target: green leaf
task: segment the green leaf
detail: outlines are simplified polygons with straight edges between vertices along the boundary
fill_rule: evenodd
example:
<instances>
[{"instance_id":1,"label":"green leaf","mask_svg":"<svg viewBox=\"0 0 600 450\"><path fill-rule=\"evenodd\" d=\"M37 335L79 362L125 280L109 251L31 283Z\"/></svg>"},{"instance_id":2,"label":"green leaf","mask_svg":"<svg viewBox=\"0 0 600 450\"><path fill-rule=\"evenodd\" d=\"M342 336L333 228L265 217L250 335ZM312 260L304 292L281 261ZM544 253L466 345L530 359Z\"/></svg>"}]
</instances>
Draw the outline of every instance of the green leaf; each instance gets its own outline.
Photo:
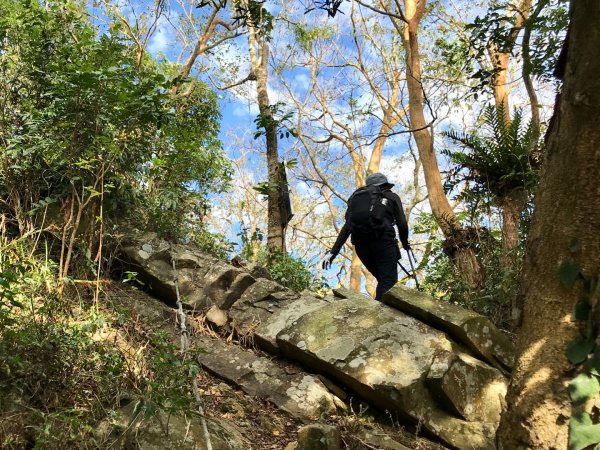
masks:
<instances>
[{"instance_id":1,"label":"green leaf","mask_svg":"<svg viewBox=\"0 0 600 450\"><path fill-rule=\"evenodd\" d=\"M593 424L591 417L586 413L582 413L573 416L569 423L569 450L582 450L589 446L600 442L600 424Z\"/></svg>"},{"instance_id":2,"label":"green leaf","mask_svg":"<svg viewBox=\"0 0 600 450\"><path fill-rule=\"evenodd\" d=\"M571 253L577 253L581 248L581 241L575 238L573 238L570 243L569 245L569 249Z\"/></svg>"},{"instance_id":3,"label":"green leaf","mask_svg":"<svg viewBox=\"0 0 600 450\"><path fill-rule=\"evenodd\" d=\"M566 260L561 263L559 270L560 279L564 286L569 289L572 288L580 273L580 268L579 264L571 260Z\"/></svg>"},{"instance_id":4,"label":"green leaf","mask_svg":"<svg viewBox=\"0 0 600 450\"><path fill-rule=\"evenodd\" d=\"M567 347L566 353L568 358L572 364L579 364L585 361L590 352L594 350L595 346L595 341L587 339L579 335L574 341L570 343Z\"/></svg>"},{"instance_id":5,"label":"green leaf","mask_svg":"<svg viewBox=\"0 0 600 450\"><path fill-rule=\"evenodd\" d=\"M146 403L143 399L139 399L134 406L134 411L133 409L132 415L128 424L129 428L135 421L141 413L143 413L146 407Z\"/></svg>"},{"instance_id":6,"label":"green leaf","mask_svg":"<svg viewBox=\"0 0 600 450\"><path fill-rule=\"evenodd\" d=\"M600 376L600 352L598 348L593 354L592 357L587 360L585 364L585 368L592 374L599 376Z\"/></svg>"},{"instance_id":7,"label":"green leaf","mask_svg":"<svg viewBox=\"0 0 600 450\"><path fill-rule=\"evenodd\" d=\"M579 301L575 306L572 316L572 321L582 321L587 320L590 314L591 310L591 305L586 301Z\"/></svg>"},{"instance_id":8,"label":"green leaf","mask_svg":"<svg viewBox=\"0 0 600 450\"><path fill-rule=\"evenodd\" d=\"M569 383L569 390L571 398L574 403L582 403L596 396L600 388L600 383L595 375L590 375L581 373Z\"/></svg>"}]
</instances>

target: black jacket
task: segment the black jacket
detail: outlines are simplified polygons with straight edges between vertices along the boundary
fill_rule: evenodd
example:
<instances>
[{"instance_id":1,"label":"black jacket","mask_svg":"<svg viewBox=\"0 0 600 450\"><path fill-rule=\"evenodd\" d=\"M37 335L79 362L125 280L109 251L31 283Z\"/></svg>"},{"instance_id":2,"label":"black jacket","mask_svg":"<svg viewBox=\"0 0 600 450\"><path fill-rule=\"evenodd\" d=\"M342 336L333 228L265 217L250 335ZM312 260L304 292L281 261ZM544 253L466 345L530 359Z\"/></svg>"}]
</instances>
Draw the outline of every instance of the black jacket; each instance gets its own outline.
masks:
<instances>
[{"instance_id":1,"label":"black jacket","mask_svg":"<svg viewBox=\"0 0 600 450\"><path fill-rule=\"evenodd\" d=\"M398 234L403 247L408 246L408 227L401 201L399 196L390 190L386 190L381 194L390 201L387 206L390 225L379 239L384 240L396 240L396 234L393 225L395 224L398 230ZM332 254L337 255L348 238L351 234L348 221L348 213L346 210L345 222L331 250ZM360 244L364 241L374 239L371 237L367 238L363 238L352 236L351 241L353 245ZM349 204L352 197L352 195L348 201Z\"/></svg>"}]
</instances>

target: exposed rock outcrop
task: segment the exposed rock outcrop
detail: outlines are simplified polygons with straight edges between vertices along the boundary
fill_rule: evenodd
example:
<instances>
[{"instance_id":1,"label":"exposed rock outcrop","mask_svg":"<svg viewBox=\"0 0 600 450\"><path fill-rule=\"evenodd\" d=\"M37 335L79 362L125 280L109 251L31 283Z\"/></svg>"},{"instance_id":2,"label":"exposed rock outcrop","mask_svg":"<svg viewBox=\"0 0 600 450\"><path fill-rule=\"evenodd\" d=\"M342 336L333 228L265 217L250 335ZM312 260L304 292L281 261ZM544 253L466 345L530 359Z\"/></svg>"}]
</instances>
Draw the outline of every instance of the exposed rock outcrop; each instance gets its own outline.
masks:
<instances>
[{"instance_id":1,"label":"exposed rock outcrop","mask_svg":"<svg viewBox=\"0 0 600 450\"><path fill-rule=\"evenodd\" d=\"M303 316L277 336L278 345L284 355L328 376L350 388L362 398L374 404L381 409L407 416L450 445L460 448L493 448L494 422L468 421L456 417L434 398L426 385L426 378L433 361L451 361L454 353L452 342L442 333L403 313L366 299L347 298L334 302ZM446 372L450 367L446 363Z\"/></svg>"},{"instance_id":2,"label":"exposed rock outcrop","mask_svg":"<svg viewBox=\"0 0 600 450\"><path fill-rule=\"evenodd\" d=\"M252 342L273 355L282 355L317 374L322 375L379 408L419 425L451 447L463 449L494 449L494 436L507 383L506 375L515 360L511 342L486 319L473 312L435 300L423 294L398 286L384 296L385 305L345 289L338 289L324 299L307 292L293 292L268 279L254 276L240 267L231 266L181 246L169 246L150 236L133 239L123 248L128 260L156 296L172 303L174 292L174 275L170 266L171 252L176 262L181 289L190 307L210 309L208 316L210 322ZM298 417L314 418L324 412L332 413L340 402L315 375L294 371L290 373L268 359L230 345L197 357L203 366L247 392L270 400Z\"/></svg>"},{"instance_id":3,"label":"exposed rock outcrop","mask_svg":"<svg viewBox=\"0 0 600 450\"><path fill-rule=\"evenodd\" d=\"M267 358L258 356L251 351L232 345L227 345L218 340L199 337L200 343L207 351L199 354L197 358L200 363L205 369L238 387L249 394L271 401L280 408L301 419L307 421L318 420L320 417L338 413L338 406L343 407L343 402L335 397L316 376L297 371L287 372L279 365Z\"/></svg>"},{"instance_id":4,"label":"exposed rock outcrop","mask_svg":"<svg viewBox=\"0 0 600 450\"><path fill-rule=\"evenodd\" d=\"M459 306L436 300L429 296L420 292L398 285L383 295L383 302L449 334L454 340L463 345L477 356L492 365L503 370L509 370L513 367L515 359L514 348L509 339L505 336L486 318L474 312Z\"/></svg>"},{"instance_id":5,"label":"exposed rock outcrop","mask_svg":"<svg viewBox=\"0 0 600 450\"><path fill-rule=\"evenodd\" d=\"M194 249L181 245L173 245L157 238L155 233L145 233L137 235L130 235L125 238L122 243L120 256L126 269L136 273L136 279L142 282L151 293L164 302L172 306L176 305L175 278L172 267L172 258L175 259L180 294L185 303L194 309L206 305L204 288L210 280L205 279L209 271L215 265L226 268L230 266L223 263L214 258Z\"/></svg>"}]
</instances>

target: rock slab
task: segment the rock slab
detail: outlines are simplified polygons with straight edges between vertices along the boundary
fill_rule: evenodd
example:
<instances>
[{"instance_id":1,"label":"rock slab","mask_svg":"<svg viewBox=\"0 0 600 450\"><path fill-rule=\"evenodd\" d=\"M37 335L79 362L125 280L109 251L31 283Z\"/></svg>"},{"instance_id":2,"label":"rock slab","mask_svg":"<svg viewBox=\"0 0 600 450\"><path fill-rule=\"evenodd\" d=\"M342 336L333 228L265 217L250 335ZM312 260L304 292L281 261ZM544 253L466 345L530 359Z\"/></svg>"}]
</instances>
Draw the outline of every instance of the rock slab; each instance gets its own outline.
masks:
<instances>
[{"instance_id":1,"label":"rock slab","mask_svg":"<svg viewBox=\"0 0 600 450\"><path fill-rule=\"evenodd\" d=\"M205 450L209 449L200 419L197 414L192 413L188 416L167 414L159 409L152 414L145 414L144 407L133 401L120 410L111 423L105 422L101 424L96 431L96 435L100 442L105 442L108 447L113 448L155 450L173 449L188 450ZM206 419L211 448L215 450L228 450L251 449L253 445L245 439L237 428L232 424L217 418L212 417Z\"/></svg>"},{"instance_id":2,"label":"rock slab","mask_svg":"<svg viewBox=\"0 0 600 450\"><path fill-rule=\"evenodd\" d=\"M504 335L486 318L470 310L435 299L423 293L397 285L383 295L383 302L430 325L447 333L455 340L464 346L476 356L494 366L506 372L511 370L515 361L515 352L514 347L510 340Z\"/></svg>"},{"instance_id":3,"label":"rock slab","mask_svg":"<svg viewBox=\"0 0 600 450\"><path fill-rule=\"evenodd\" d=\"M317 377L297 370L288 371L267 358L258 356L251 351L232 345L227 345L220 340L199 336L201 346L206 350L197 356L197 360L205 369L241 389L248 394L271 401L280 408L305 421L313 421L324 415L335 414L342 402L333 395Z\"/></svg>"},{"instance_id":4,"label":"rock slab","mask_svg":"<svg viewBox=\"0 0 600 450\"><path fill-rule=\"evenodd\" d=\"M175 306L177 301L175 286L175 274L172 267L172 259L175 260L180 294L184 303L195 309L205 305L204 296L205 278L210 268L218 264L218 260L190 247L182 245L172 245L163 240L157 238L156 233L142 233L144 234L129 235L123 240L120 253L123 265L125 269L136 274L135 278L140 281L154 296L171 306Z\"/></svg>"},{"instance_id":5,"label":"rock slab","mask_svg":"<svg viewBox=\"0 0 600 450\"><path fill-rule=\"evenodd\" d=\"M494 448L493 439L496 423L470 422L453 416L436 401L427 387L425 380L434 361L451 361L454 354L454 347L445 334L401 312L364 297L359 296L336 301L302 316L293 324L278 334L277 343L283 354L306 365L346 386L381 409L400 414L411 419L453 447L483 449Z\"/></svg>"}]
</instances>

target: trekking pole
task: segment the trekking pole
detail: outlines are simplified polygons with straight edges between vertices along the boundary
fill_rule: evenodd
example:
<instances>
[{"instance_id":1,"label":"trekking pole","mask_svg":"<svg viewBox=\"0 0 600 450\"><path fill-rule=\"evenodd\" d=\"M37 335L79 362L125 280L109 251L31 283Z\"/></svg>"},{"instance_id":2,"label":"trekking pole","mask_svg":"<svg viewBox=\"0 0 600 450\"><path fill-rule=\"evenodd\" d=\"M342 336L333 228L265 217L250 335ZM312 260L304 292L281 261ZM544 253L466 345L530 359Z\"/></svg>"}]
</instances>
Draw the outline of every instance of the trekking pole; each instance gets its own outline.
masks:
<instances>
[{"instance_id":1,"label":"trekking pole","mask_svg":"<svg viewBox=\"0 0 600 450\"><path fill-rule=\"evenodd\" d=\"M415 267L414 269L413 259L414 259L416 263L416 259L414 256L414 252L413 254L412 249L410 249L405 253L407 253L409 262L413 273L413 277L415 281L417 290L421 291L416 274ZM412 254L412 259L411 256L411 252Z\"/></svg>"},{"instance_id":2,"label":"trekking pole","mask_svg":"<svg viewBox=\"0 0 600 450\"><path fill-rule=\"evenodd\" d=\"M413 277L407 270L400 262L398 259L398 262L397 262L402 271L410 278L414 278Z\"/></svg>"}]
</instances>

